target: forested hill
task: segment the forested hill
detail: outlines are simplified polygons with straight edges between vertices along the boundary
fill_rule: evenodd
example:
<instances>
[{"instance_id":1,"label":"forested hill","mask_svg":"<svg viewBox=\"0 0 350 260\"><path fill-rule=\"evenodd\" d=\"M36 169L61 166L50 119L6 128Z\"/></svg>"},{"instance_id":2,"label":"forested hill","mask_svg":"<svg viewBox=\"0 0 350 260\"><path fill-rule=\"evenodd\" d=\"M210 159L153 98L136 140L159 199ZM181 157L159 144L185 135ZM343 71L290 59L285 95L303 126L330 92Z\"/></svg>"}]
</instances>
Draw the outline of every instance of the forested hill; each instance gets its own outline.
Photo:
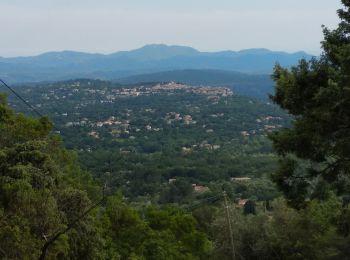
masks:
<instances>
[{"instance_id":1,"label":"forested hill","mask_svg":"<svg viewBox=\"0 0 350 260\"><path fill-rule=\"evenodd\" d=\"M231 89L223 87L195 86L172 83L140 85L122 85L104 81L88 80L74 80L70 81L16 88L22 96L43 113L49 115L55 124L55 128L63 137L64 143L68 148L78 151L81 159L81 166L90 171L103 182L111 183L113 189L122 191L131 201L150 200L156 203L164 204L173 203L183 205L191 204L204 194L194 192L191 185L196 184L209 190L204 196L209 197L222 190L222 185L226 185L233 197L256 198L260 201L276 197L276 191L268 178L275 168L277 158L272 153L272 147L266 135L288 124L288 116L275 106L265 101L259 101L252 98L237 96ZM235 177L248 177L252 179L242 191L242 186L230 180ZM28 112L21 102L11 96L10 105L18 111ZM170 179L178 179L176 184L169 183Z\"/></svg>"},{"instance_id":2,"label":"forested hill","mask_svg":"<svg viewBox=\"0 0 350 260\"><path fill-rule=\"evenodd\" d=\"M39 79L67 77L81 73L119 77L130 76L128 69L135 66L135 70L150 70L169 65L162 78L197 82L193 85L178 82L130 84L88 79L26 85L10 87L1 80L8 93L0 93L0 259L30 259L49 260L53 259L188 260L253 260L257 259L326 260L350 259L350 90L349 86L350 0L342 0L343 8L337 11L340 21L337 28L332 30L324 27L321 59L301 60L291 68L285 63L277 64L272 74L276 88L269 101L240 95L230 87L211 84L204 74L212 72L207 69L226 69L224 65L259 71L268 63L270 70L276 54L262 49L238 52L202 53L187 47L152 45L133 51L106 55L65 52L48 54L29 58L0 59L0 76L21 81L29 77L34 81ZM204 66L205 72L184 71L179 65ZM222 83L233 80L230 75L222 74L216 80ZM203 85L197 77L206 78L207 82ZM279 53L282 60L290 54ZM242 75L231 73L238 78ZM291 55L296 57L305 53Z\"/></svg>"},{"instance_id":3,"label":"forested hill","mask_svg":"<svg viewBox=\"0 0 350 260\"><path fill-rule=\"evenodd\" d=\"M107 55L86 53L70 51L44 53L38 56L28 57L0 58L0 77L12 83L65 80L75 78L84 78L105 79L112 80L133 75L173 70L196 69L205 69L224 70L258 74L270 74L276 62L282 65L289 67L296 63L299 59L303 58L310 59L312 56L304 52L289 53L272 51L265 49L251 49L239 51L205 52L201 52L189 47L152 44L135 50L118 52Z\"/></svg>"},{"instance_id":4,"label":"forested hill","mask_svg":"<svg viewBox=\"0 0 350 260\"><path fill-rule=\"evenodd\" d=\"M192 86L174 83L125 86L109 82L89 80L76 80L14 89L41 113L49 115L54 124L54 134L50 134L51 124L46 117L36 120L13 112L7 106L4 98L0 97L0 166L0 214L2 225L0 232L0 255L7 259L37 259L44 254L50 259L62 258L75 259L231 259L232 247L228 242L233 236L236 253L244 259L258 259L262 256L267 259L299 259L301 255L308 259L334 259L346 259L349 241L338 230L347 232L349 211L333 196L325 202L314 200L304 209L299 211L288 207L269 177L277 170L278 157L274 153L267 135L288 126L289 116L274 105L247 97L236 96L228 87ZM22 103L10 96L10 106L18 111L31 113ZM64 150L57 134L62 136L66 147L75 152ZM100 200L107 190L108 197ZM228 225L235 225L231 233Z\"/></svg>"},{"instance_id":5,"label":"forested hill","mask_svg":"<svg viewBox=\"0 0 350 260\"><path fill-rule=\"evenodd\" d=\"M262 98L267 98L274 90L274 83L272 80L270 75L246 74L232 71L216 70L176 70L172 71L169 71L145 74L138 75L117 79L116 81L123 84L133 84L141 82L179 82L192 85L226 86L231 88L236 93L240 95Z\"/></svg>"}]
</instances>

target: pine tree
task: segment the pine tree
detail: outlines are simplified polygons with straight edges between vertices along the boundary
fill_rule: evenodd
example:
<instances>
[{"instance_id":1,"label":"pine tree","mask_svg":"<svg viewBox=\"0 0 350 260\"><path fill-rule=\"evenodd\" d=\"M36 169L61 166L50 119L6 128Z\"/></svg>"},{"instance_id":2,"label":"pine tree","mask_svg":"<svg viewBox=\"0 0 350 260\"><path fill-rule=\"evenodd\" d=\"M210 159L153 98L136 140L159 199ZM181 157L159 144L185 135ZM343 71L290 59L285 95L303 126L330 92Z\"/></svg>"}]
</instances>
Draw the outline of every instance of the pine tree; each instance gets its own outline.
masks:
<instances>
[{"instance_id":1,"label":"pine tree","mask_svg":"<svg viewBox=\"0 0 350 260\"><path fill-rule=\"evenodd\" d=\"M68 227L89 208L92 202L84 188L97 189L90 176L81 171L73 154L62 147L59 138L50 134L52 125L47 118L36 119L27 117L21 114L17 114L6 105L6 99L0 95L0 224L0 259L38 259L47 243ZM74 259L96 259L99 245L97 230L93 227L94 219L88 216L75 224L70 233L66 232L52 242L45 252L45 259L69 258Z\"/></svg>"},{"instance_id":2,"label":"pine tree","mask_svg":"<svg viewBox=\"0 0 350 260\"><path fill-rule=\"evenodd\" d=\"M350 0L342 0L344 8L338 11L341 21L335 30L330 30L324 27L324 40L322 44L323 52L319 59L315 58L309 61L301 60L298 65L289 70L278 65L275 67L273 77L276 83L276 92L271 98L277 104L288 111L293 117L292 128L284 129L271 136L275 149L282 157L279 169L273 177L278 186L285 194L290 204L298 208L304 207L306 199L312 197L314 189L335 189L340 195L349 191L350 175Z\"/></svg>"}]
</instances>

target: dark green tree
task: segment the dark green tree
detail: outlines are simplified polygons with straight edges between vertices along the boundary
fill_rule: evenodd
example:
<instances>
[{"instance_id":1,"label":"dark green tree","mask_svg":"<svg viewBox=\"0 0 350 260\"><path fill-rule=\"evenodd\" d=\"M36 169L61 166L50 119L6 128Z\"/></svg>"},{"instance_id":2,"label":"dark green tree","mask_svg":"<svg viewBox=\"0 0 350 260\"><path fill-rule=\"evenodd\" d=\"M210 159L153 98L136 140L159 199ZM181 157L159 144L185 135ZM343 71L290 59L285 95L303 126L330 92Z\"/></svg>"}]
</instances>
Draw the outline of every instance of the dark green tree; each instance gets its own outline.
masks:
<instances>
[{"instance_id":1,"label":"dark green tree","mask_svg":"<svg viewBox=\"0 0 350 260\"><path fill-rule=\"evenodd\" d=\"M107 235L112 239L107 239L108 242L106 250L118 252L121 257L117 259L202 259L210 253L211 245L205 234L197 230L195 219L191 215L183 213L179 210L174 208L170 208L161 210L151 207L147 209L143 221L137 211L129 207L118 197L114 196L109 198L106 209L106 219L105 228Z\"/></svg>"},{"instance_id":2,"label":"dark green tree","mask_svg":"<svg viewBox=\"0 0 350 260\"><path fill-rule=\"evenodd\" d=\"M255 215L251 214L247 215L242 214L241 210L237 208L232 208L231 212L233 227L234 244L236 255L238 259L342 259L348 259L349 247L349 240L340 235L337 231L334 221L342 210L342 205L336 197L332 196L327 201L323 202L315 200L308 204L305 209L298 210L288 207L283 199L278 199L272 202L274 210L270 212L260 212ZM231 245L227 236L227 223L223 212L218 217L213 224L215 244L214 254L212 259L231 259L230 254ZM344 211L344 227L346 227L345 219L350 216Z\"/></svg>"},{"instance_id":3,"label":"dark green tree","mask_svg":"<svg viewBox=\"0 0 350 260\"><path fill-rule=\"evenodd\" d=\"M84 218L73 226L72 225L92 204L87 192L82 189L89 183L86 190L93 192L94 186L90 177L80 170L75 159L74 155L62 148L60 140L56 137L49 134L52 126L47 118L36 119L28 118L21 114L14 113L6 104L6 99L0 95L0 231L0 259L37 259L41 256L47 259L67 258L74 259L97 259L99 246L98 231L93 227L94 222L92 217ZM72 232L62 232L68 229Z\"/></svg>"},{"instance_id":4,"label":"dark green tree","mask_svg":"<svg viewBox=\"0 0 350 260\"><path fill-rule=\"evenodd\" d=\"M249 200L245 203L243 211L245 215L253 214L254 216L256 213L256 205L254 201L253 200Z\"/></svg>"},{"instance_id":5,"label":"dark green tree","mask_svg":"<svg viewBox=\"0 0 350 260\"><path fill-rule=\"evenodd\" d=\"M327 192L320 192L313 194L314 190L325 189L327 185L341 193L348 192L344 188L344 180L348 180L350 165L350 38L350 0L342 0L344 8L338 12L341 21L335 30L324 29L324 40L322 44L323 52L319 59L314 58L310 61L301 60L298 65L289 70L276 64L273 77L276 83L276 92L271 98L277 104L288 111L293 117L292 127L278 132L271 136L275 149L282 157L279 169L273 177L278 186L284 193L289 203L295 207L300 208L305 206L305 199L319 195L324 198Z\"/></svg>"}]
</instances>

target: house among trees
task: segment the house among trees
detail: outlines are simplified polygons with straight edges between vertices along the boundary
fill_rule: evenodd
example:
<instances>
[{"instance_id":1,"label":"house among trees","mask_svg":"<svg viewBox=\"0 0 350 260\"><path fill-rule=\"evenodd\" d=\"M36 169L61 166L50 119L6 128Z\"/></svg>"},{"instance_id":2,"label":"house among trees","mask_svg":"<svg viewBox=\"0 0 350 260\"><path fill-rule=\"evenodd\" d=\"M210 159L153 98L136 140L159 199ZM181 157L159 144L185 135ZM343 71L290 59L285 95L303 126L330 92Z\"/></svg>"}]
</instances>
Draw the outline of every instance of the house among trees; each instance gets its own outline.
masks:
<instances>
[{"instance_id":1,"label":"house among trees","mask_svg":"<svg viewBox=\"0 0 350 260\"><path fill-rule=\"evenodd\" d=\"M244 207L245 205L249 200L250 199L239 199L238 202L238 206L240 207Z\"/></svg>"},{"instance_id":2,"label":"house among trees","mask_svg":"<svg viewBox=\"0 0 350 260\"><path fill-rule=\"evenodd\" d=\"M194 184L192 184L192 186L194 190L194 192L201 193L209 192L210 190L208 187L200 185Z\"/></svg>"},{"instance_id":3,"label":"house among trees","mask_svg":"<svg viewBox=\"0 0 350 260\"><path fill-rule=\"evenodd\" d=\"M231 178L231 181L235 181L242 182L250 181L252 179L249 177L235 177Z\"/></svg>"}]
</instances>

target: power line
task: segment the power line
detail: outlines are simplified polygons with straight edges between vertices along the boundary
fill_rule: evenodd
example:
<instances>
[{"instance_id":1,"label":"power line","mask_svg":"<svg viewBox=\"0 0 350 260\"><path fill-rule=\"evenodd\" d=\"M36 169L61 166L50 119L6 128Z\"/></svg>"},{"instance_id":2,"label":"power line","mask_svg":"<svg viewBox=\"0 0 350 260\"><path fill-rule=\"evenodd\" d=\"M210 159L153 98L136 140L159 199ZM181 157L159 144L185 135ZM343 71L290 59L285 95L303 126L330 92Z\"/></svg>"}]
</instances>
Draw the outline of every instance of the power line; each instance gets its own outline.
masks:
<instances>
[{"instance_id":1,"label":"power line","mask_svg":"<svg viewBox=\"0 0 350 260\"><path fill-rule=\"evenodd\" d=\"M93 204L89 207L80 215L75 219L72 222L68 223L67 227L62 230L58 231L52 235L52 237L48 240L45 243L41 250L41 254L39 258L40 259L45 259L46 257L47 252L50 246L62 235L66 233L76 226L76 224L84 218L93 210L105 202L107 196L105 193L105 188L104 186L102 195L102 199ZM19 99L28 107L40 117L43 117L43 114L42 114L37 110L19 94L12 88L7 84L0 78L0 82L7 88ZM53 128L57 130L54 125Z\"/></svg>"},{"instance_id":2,"label":"power line","mask_svg":"<svg viewBox=\"0 0 350 260\"><path fill-rule=\"evenodd\" d=\"M40 112L33 106L27 101L17 92L6 83L0 78L0 82L7 88L20 100L29 108L37 115L40 117L44 117L44 115ZM60 132L60 131L52 121L52 127L56 132ZM55 107L54 109L56 113L60 113Z\"/></svg>"},{"instance_id":3,"label":"power line","mask_svg":"<svg viewBox=\"0 0 350 260\"><path fill-rule=\"evenodd\" d=\"M229 199L226 191L223 191L223 193L219 193L218 195L207 198L204 199L199 202L198 203L187 208L188 211L190 211L202 205L203 204L211 202L217 200L215 199L219 199L223 198L224 202L224 205L226 222L228 229L230 241L231 257L232 260L235 260L236 258L236 252L234 242L233 231L229 209L228 201Z\"/></svg>"},{"instance_id":4,"label":"power line","mask_svg":"<svg viewBox=\"0 0 350 260\"><path fill-rule=\"evenodd\" d=\"M197 208L206 203L210 203L215 201L221 198L222 196L221 192L219 195L218 193L218 195L206 198L199 201L193 205L187 207L187 210L190 211L191 211Z\"/></svg>"},{"instance_id":5,"label":"power line","mask_svg":"<svg viewBox=\"0 0 350 260\"><path fill-rule=\"evenodd\" d=\"M19 99L34 112L40 117L43 117L43 115L30 104L19 94L12 88L7 84L0 78L0 82L7 88Z\"/></svg>"},{"instance_id":6,"label":"power line","mask_svg":"<svg viewBox=\"0 0 350 260\"><path fill-rule=\"evenodd\" d=\"M233 233L232 226L230 218L229 208L227 200L227 194L225 190L223 193L225 209L227 225L228 225L229 233L231 248L231 259L234 260L236 259L235 248L234 244Z\"/></svg>"}]
</instances>

